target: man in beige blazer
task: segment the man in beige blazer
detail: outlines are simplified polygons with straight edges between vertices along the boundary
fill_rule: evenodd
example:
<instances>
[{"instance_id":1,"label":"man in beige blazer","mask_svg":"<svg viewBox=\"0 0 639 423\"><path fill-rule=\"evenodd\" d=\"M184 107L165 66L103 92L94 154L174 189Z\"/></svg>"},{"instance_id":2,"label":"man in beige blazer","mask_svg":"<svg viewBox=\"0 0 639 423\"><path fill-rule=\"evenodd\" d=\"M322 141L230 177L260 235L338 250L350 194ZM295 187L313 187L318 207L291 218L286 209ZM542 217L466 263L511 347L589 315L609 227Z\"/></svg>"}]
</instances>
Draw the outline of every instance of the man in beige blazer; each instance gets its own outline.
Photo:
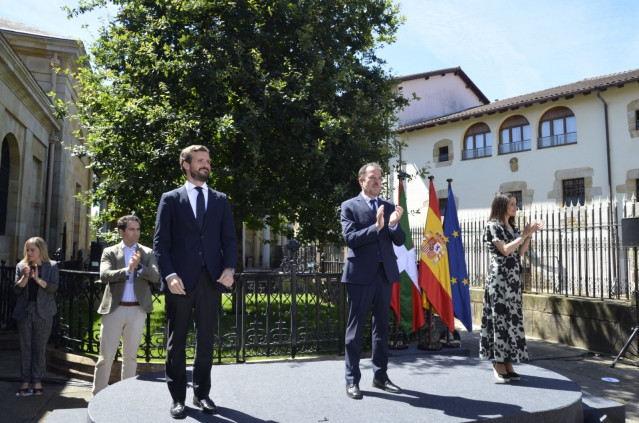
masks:
<instances>
[{"instance_id":1,"label":"man in beige blazer","mask_svg":"<svg viewBox=\"0 0 639 423\"><path fill-rule=\"evenodd\" d=\"M153 250L137 243L140 235L140 221L138 217L130 215L119 219L117 225L122 242L105 249L102 255L100 267L100 282L106 285L98 313L103 315L100 333L99 357L95 367L92 396L107 387L113 361L122 337L122 365L121 378L125 379L136 375L137 361L137 354L143 333L147 313L151 313L153 309L151 291L149 283L159 283L159 274Z\"/></svg>"}]
</instances>

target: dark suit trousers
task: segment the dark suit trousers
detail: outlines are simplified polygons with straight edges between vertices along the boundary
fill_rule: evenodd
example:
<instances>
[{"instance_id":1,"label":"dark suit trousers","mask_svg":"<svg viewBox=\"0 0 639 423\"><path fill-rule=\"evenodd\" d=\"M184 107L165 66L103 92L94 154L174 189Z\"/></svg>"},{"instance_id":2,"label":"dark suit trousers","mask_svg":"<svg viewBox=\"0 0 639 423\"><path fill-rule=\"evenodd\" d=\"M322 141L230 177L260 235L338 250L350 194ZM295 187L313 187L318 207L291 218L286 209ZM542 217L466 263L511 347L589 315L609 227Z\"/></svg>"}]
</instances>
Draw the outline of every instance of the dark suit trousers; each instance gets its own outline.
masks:
<instances>
[{"instance_id":1,"label":"dark suit trousers","mask_svg":"<svg viewBox=\"0 0 639 423\"><path fill-rule=\"evenodd\" d=\"M168 335L166 365L166 381L173 400L185 403L187 381L186 372L186 356L185 352L186 340L192 313L194 309L194 324L196 340L195 355L192 378L193 382L194 395L199 398L204 398L209 396L211 385L211 373L214 341L214 337L217 327L217 320L221 302L221 292L215 286L206 268L202 267L195 289L183 295L176 295L169 292L165 292L166 304L167 330Z\"/></svg>"},{"instance_id":2,"label":"dark suit trousers","mask_svg":"<svg viewBox=\"0 0 639 423\"><path fill-rule=\"evenodd\" d=\"M362 346L363 332L368 312L372 311L372 363L374 374L374 378L384 381L388 379L387 373L388 357L388 322L392 289L392 285L388 281L384 270L383 263L380 263L375 279L371 285L359 285L351 283L346 284L348 299L349 314L347 323L345 339L345 378L348 383L359 383L361 376L359 365Z\"/></svg>"}]
</instances>

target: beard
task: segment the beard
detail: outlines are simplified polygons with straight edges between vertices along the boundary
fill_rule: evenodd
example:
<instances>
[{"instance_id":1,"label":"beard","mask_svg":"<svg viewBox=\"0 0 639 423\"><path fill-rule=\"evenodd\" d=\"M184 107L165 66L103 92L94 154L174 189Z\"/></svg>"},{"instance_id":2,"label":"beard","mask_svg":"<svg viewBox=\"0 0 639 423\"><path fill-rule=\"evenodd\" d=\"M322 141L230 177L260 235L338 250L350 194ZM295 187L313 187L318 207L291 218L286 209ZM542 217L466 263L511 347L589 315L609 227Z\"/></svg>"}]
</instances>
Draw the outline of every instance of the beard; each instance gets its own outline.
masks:
<instances>
[{"instance_id":1,"label":"beard","mask_svg":"<svg viewBox=\"0 0 639 423\"><path fill-rule=\"evenodd\" d=\"M189 172L190 177L195 180L201 182L206 182L208 178L210 172L206 169L195 170L191 169Z\"/></svg>"}]
</instances>

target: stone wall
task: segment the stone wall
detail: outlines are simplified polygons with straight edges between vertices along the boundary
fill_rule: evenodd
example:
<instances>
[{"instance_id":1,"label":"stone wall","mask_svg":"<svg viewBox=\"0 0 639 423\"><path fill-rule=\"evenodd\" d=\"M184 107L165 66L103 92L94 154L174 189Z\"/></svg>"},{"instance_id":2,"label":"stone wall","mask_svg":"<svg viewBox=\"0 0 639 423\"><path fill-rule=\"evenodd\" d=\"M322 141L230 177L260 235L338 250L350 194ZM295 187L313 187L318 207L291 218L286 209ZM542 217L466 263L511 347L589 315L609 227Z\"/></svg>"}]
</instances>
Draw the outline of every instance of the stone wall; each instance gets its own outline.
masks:
<instances>
[{"instance_id":1,"label":"stone wall","mask_svg":"<svg viewBox=\"0 0 639 423\"><path fill-rule=\"evenodd\" d=\"M527 336L577 347L597 352L616 356L631 335L633 329L637 323L635 313L636 305L634 301L606 300L530 293L525 293L523 299L525 332ZM485 290L473 287L470 291L474 328L478 330L481 323L481 309ZM634 360L639 359L637 352L637 345L639 341L636 337L626 353L627 357Z\"/></svg>"}]
</instances>

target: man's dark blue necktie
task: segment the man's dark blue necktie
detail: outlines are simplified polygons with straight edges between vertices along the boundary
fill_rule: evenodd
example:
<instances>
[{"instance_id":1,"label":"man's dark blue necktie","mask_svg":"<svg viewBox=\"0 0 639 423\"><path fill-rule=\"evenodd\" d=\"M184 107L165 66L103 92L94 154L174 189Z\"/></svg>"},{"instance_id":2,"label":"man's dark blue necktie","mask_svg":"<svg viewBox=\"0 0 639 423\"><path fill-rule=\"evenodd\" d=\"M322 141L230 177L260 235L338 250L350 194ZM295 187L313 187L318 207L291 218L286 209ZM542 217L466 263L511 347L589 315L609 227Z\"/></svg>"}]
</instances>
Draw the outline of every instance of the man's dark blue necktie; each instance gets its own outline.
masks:
<instances>
[{"instance_id":1,"label":"man's dark blue necktie","mask_svg":"<svg viewBox=\"0 0 639 423\"><path fill-rule=\"evenodd\" d=\"M203 187L194 187L198 191L196 205L196 217L199 229L202 229L204 221L205 209L205 203L203 191Z\"/></svg>"},{"instance_id":2,"label":"man's dark blue necktie","mask_svg":"<svg viewBox=\"0 0 639 423\"><path fill-rule=\"evenodd\" d=\"M377 204L376 199L370 199L369 201L372 209L375 213L377 210Z\"/></svg>"}]
</instances>

